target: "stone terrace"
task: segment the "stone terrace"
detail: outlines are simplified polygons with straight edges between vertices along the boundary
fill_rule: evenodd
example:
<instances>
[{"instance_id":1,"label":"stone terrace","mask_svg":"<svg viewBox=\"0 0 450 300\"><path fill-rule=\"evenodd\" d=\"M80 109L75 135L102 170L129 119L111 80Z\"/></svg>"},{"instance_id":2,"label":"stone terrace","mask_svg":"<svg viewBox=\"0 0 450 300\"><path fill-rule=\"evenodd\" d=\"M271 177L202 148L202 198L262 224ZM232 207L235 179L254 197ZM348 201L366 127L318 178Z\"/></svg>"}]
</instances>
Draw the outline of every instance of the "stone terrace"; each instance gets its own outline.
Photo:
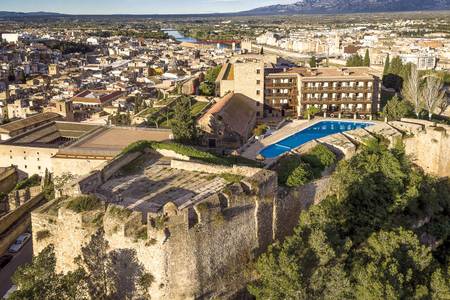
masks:
<instances>
[{"instance_id":1,"label":"stone terrace","mask_svg":"<svg viewBox=\"0 0 450 300\"><path fill-rule=\"evenodd\" d=\"M145 213L157 213L166 203L171 202L175 203L177 207L182 207L189 203L195 202L220 191L227 185L226 181L218 175L198 172L194 172L171 168L170 165L170 159L162 157L157 157L147 154L133 162L127 167L116 174L97 189L95 194L101 199L108 202L123 206L131 210L138 211Z\"/></svg>"}]
</instances>

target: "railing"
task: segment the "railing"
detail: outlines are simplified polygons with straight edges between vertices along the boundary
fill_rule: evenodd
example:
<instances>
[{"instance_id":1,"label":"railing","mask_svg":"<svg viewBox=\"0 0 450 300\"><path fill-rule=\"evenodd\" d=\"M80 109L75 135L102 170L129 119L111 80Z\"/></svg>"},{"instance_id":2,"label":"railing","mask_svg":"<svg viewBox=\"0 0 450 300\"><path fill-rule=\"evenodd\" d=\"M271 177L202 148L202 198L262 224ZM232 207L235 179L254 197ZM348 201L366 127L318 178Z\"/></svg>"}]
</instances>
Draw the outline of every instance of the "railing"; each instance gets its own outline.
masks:
<instances>
[{"instance_id":1,"label":"railing","mask_svg":"<svg viewBox=\"0 0 450 300\"><path fill-rule=\"evenodd\" d=\"M336 91L343 92L352 92L371 93L372 91L372 87L368 87L366 86L360 87L357 86L353 87L302 87L302 93L324 92L338 92Z\"/></svg>"}]
</instances>

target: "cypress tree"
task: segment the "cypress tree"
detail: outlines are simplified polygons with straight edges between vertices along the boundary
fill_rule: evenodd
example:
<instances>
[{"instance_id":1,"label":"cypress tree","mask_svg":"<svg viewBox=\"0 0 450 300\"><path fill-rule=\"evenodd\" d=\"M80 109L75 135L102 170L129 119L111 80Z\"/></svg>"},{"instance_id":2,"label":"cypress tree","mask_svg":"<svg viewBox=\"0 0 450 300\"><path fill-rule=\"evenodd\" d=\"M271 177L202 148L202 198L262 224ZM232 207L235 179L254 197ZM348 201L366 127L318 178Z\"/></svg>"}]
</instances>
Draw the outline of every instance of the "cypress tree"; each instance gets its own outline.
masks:
<instances>
[{"instance_id":1,"label":"cypress tree","mask_svg":"<svg viewBox=\"0 0 450 300\"><path fill-rule=\"evenodd\" d=\"M389 54L387 54L386 59L384 64L384 68L383 75L387 75L389 73L390 65L390 59Z\"/></svg>"},{"instance_id":2,"label":"cypress tree","mask_svg":"<svg viewBox=\"0 0 450 300\"><path fill-rule=\"evenodd\" d=\"M370 67L370 58L369 51L370 50L366 49L365 56L364 55L363 65L367 67Z\"/></svg>"}]
</instances>

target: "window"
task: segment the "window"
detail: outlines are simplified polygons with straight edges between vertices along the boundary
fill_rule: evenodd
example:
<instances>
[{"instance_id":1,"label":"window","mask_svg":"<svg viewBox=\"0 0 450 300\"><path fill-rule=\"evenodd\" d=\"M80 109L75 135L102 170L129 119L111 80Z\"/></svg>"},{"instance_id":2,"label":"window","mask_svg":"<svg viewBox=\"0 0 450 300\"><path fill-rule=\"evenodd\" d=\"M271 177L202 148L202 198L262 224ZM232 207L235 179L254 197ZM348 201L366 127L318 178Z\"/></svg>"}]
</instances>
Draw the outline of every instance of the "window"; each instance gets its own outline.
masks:
<instances>
[{"instance_id":1,"label":"window","mask_svg":"<svg viewBox=\"0 0 450 300\"><path fill-rule=\"evenodd\" d=\"M258 102L256 102L256 106L260 106L260 103Z\"/></svg>"},{"instance_id":2,"label":"window","mask_svg":"<svg viewBox=\"0 0 450 300\"><path fill-rule=\"evenodd\" d=\"M38 170L41 170L41 166L38 166Z\"/></svg>"},{"instance_id":3,"label":"window","mask_svg":"<svg viewBox=\"0 0 450 300\"><path fill-rule=\"evenodd\" d=\"M27 169L27 165L25 165L24 168Z\"/></svg>"},{"instance_id":4,"label":"window","mask_svg":"<svg viewBox=\"0 0 450 300\"><path fill-rule=\"evenodd\" d=\"M259 70L258 68L256 71L256 74L260 74L261 72L260 68Z\"/></svg>"},{"instance_id":5,"label":"window","mask_svg":"<svg viewBox=\"0 0 450 300\"><path fill-rule=\"evenodd\" d=\"M258 95L260 95L260 90L257 90L256 93Z\"/></svg>"},{"instance_id":6,"label":"window","mask_svg":"<svg viewBox=\"0 0 450 300\"><path fill-rule=\"evenodd\" d=\"M261 81L259 80L257 80L256 83L258 85L260 85Z\"/></svg>"}]
</instances>

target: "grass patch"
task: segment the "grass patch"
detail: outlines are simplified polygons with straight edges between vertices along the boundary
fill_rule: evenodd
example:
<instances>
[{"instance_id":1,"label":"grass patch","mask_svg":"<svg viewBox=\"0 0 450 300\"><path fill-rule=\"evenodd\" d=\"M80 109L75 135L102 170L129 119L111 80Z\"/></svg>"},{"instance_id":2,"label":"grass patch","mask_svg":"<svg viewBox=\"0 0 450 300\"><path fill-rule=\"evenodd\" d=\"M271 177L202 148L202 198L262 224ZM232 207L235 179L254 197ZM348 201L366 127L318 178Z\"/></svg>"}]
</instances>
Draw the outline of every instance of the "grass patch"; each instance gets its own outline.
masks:
<instances>
[{"instance_id":1,"label":"grass patch","mask_svg":"<svg viewBox=\"0 0 450 300\"><path fill-rule=\"evenodd\" d=\"M36 232L36 240L39 241L43 240L51 236L51 234L49 230L41 230Z\"/></svg>"},{"instance_id":2,"label":"grass patch","mask_svg":"<svg viewBox=\"0 0 450 300\"><path fill-rule=\"evenodd\" d=\"M197 117L200 113L208 104L208 102L197 101L197 102L192 105L191 110L191 114L193 117Z\"/></svg>"},{"instance_id":3,"label":"grass patch","mask_svg":"<svg viewBox=\"0 0 450 300\"><path fill-rule=\"evenodd\" d=\"M82 195L84 196L80 196L70 199L66 205L66 208L78 213L89 211L91 211L102 208L103 204L99 199L94 196L88 195L90 196Z\"/></svg>"},{"instance_id":4,"label":"grass patch","mask_svg":"<svg viewBox=\"0 0 450 300\"><path fill-rule=\"evenodd\" d=\"M235 156L220 156L204 151L199 150L194 147L172 142L162 142L142 141L138 141L131 144L125 148L121 153L124 154L135 152L143 152L147 148L170 150L175 152L181 155L184 155L196 160L211 164L223 165L228 166L237 165L241 165L255 167L259 167L262 165L260 163L243 157Z\"/></svg>"},{"instance_id":5,"label":"grass patch","mask_svg":"<svg viewBox=\"0 0 450 300\"><path fill-rule=\"evenodd\" d=\"M147 240L148 238L147 227L145 225L140 228L140 229L135 232L135 240Z\"/></svg>"},{"instance_id":6,"label":"grass patch","mask_svg":"<svg viewBox=\"0 0 450 300\"><path fill-rule=\"evenodd\" d=\"M125 220L129 218L132 213L132 211L126 208L119 207L117 206L111 205L109 208L109 214L120 220L124 221Z\"/></svg>"},{"instance_id":7,"label":"grass patch","mask_svg":"<svg viewBox=\"0 0 450 300\"><path fill-rule=\"evenodd\" d=\"M222 173L224 174L220 174L220 177L227 181L227 182L232 183L238 183L244 179L245 177L245 176L233 174L227 173Z\"/></svg>"}]
</instances>

